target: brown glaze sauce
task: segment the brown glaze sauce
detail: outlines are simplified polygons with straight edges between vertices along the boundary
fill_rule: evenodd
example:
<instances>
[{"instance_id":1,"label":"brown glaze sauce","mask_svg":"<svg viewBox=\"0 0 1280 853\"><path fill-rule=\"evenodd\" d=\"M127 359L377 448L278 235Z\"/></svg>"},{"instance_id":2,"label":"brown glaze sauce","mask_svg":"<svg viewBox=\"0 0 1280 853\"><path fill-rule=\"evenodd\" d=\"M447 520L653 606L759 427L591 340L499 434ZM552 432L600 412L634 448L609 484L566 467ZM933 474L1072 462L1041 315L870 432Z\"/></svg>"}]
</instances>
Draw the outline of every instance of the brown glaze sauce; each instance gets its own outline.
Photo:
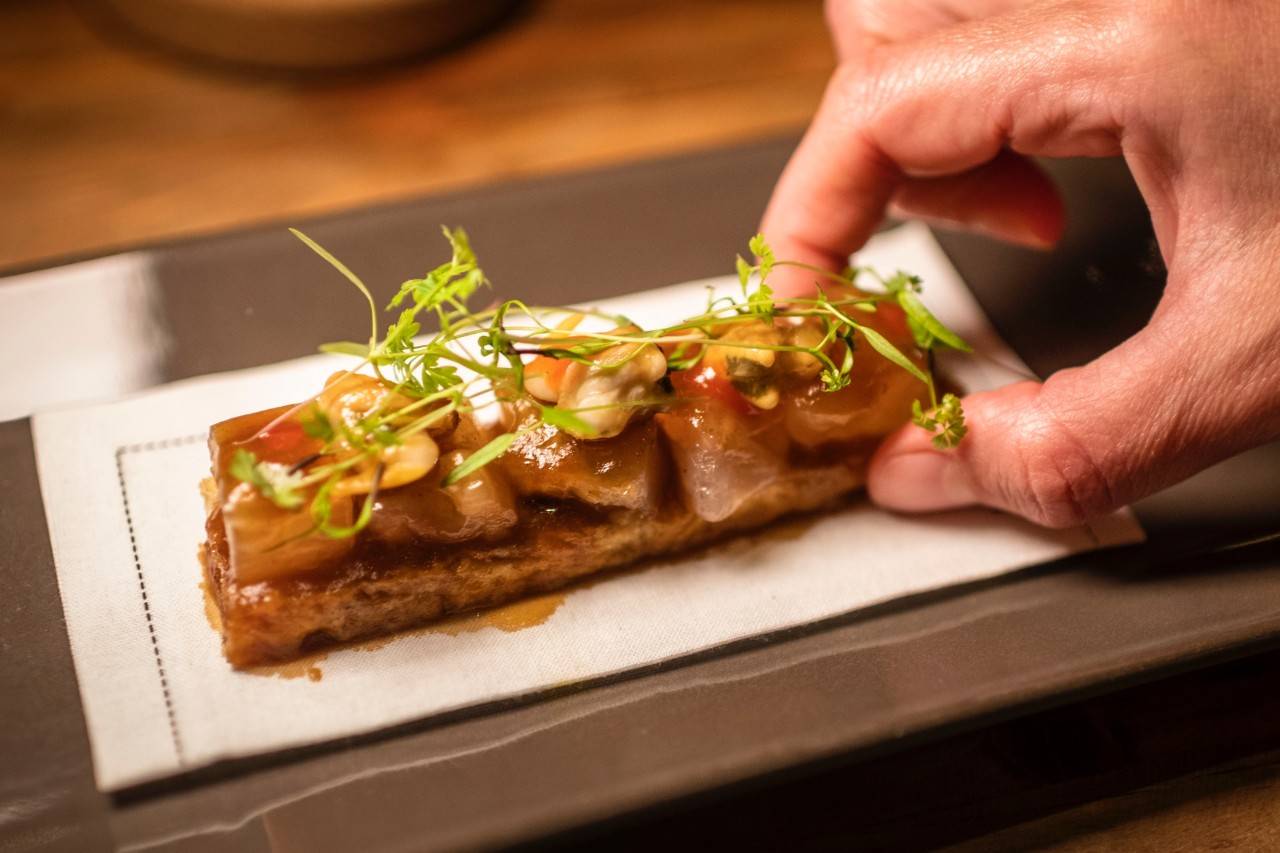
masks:
<instances>
[{"instance_id":1,"label":"brown glaze sauce","mask_svg":"<svg viewBox=\"0 0 1280 853\"><path fill-rule=\"evenodd\" d=\"M217 591L251 594L255 588L285 595L306 593L356 582L422 561L446 561L451 553L464 553L477 546L474 541L449 544L441 543L392 547L361 539L354 550L338 563L321 566L303 575L240 587L229 577L211 577L202 548L201 561L205 564L210 599L206 603L206 609L217 610ZM575 500L525 496L519 500L520 522L502 538L485 540L485 545L501 545L505 542L517 543L537 538L541 528L549 526L561 529L599 524L609 519L610 511ZM796 468L830 466L838 461L856 465L865 461L871 448L863 444L846 446L829 446L817 451L794 451L791 464ZM223 557L218 562L224 569L229 567L226 537L219 511L215 509L207 521L208 544ZM686 512L674 474L665 478L666 487L657 511L660 515Z\"/></svg>"},{"instance_id":2,"label":"brown glaze sauce","mask_svg":"<svg viewBox=\"0 0 1280 853\"><path fill-rule=\"evenodd\" d=\"M210 628L221 635L222 629L221 613L208 582L203 579L198 585L202 593L205 618ZM202 548L202 562L204 561Z\"/></svg>"},{"instance_id":3,"label":"brown glaze sauce","mask_svg":"<svg viewBox=\"0 0 1280 853\"><path fill-rule=\"evenodd\" d=\"M225 526L216 500L207 520L208 548L221 559L206 560L203 547L205 612L212 628L221 631L219 599L277 593L283 596L308 594L341 587L420 563L447 564L453 554L463 554L480 546L518 553L521 542L536 542L540 536L575 528L609 523L614 514L609 508L593 506L579 499L525 495L517 498L518 522L498 538L477 539L454 543L421 543L393 546L358 537L354 549L333 563L299 575L241 586L230 575ZM393 635L334 647L367 650L379 649L409 634L436 633L454 636L491 627L509 633L545 623L573 590L616 576L617 571L604 575L587 578L562 591L530 597L486 610L447 615L431 624ZM245 442L262 458L286 451L254 433L290 408L281 407L216 425L211 438L215 477L225 489L228 459L238 442ZM788 463L793 470L863 465L879 441L864 439L809 447L785 441ZM661 515L689 513L680 494L671 451L660 429L658 457L663 468L661 500L654 511ZM324 675L319 666L332 648L285 664L256 667L245 671L264 676L320 681ZM743 417L751 431L781 431L781 411L756 411ZM793 538L813 522L804 517L744 538ZM290 453L306 441L287 435ZM644 560L632 570L641 570L653 563Z\"/></svg>"},{"instance_id":4,"label":"brown glaze sauce","mask_svg":"<svg viewBox=\"0 0 1280 853\"><path fill-rule=\"evenodd\" d=\"M494 628L509 634L543 624L561 607L570 591L566 590L531 597L489 609L451 615L430 624L381 637L339 645L286 663L259 666L242 670L252 675L293 680L304 678L316 683L323 679L323 671L320 666L332 653L345 650L364 652L376 651L404 638L429 634L441 634L451 636L477 632L486 628ZM206 614L212 612L211 627L220 630L220 618L215 625L217 610L210 597L206 597Z\"/></svg>"},{"instance_id":5,"label":"brown glaze sauce","mask_svg":"<svg viewBox=\"0 0 1280 853\"><path fill-rule=\"evenodd\" d=\"M304 678L311 682L320 682L323 678L323 671L317 664L328 657L328 652L313 655L308 656L287 663L262 666L241 670L245 673L262 677L274 677L286 680L296 680Z\"/></svg>"},{"instance_id":6,"label":"brown glaze sauce","mask_svg":"<svg viewBox=\"0 0 1280 853\"><path fill-rule=\"evenodd\" d=\"M486 610L460 614L448 617L417 630L420 633L438 633L453 636L474 632L491 627L507 633L523 630L545 623L562 605L567 594L562 591L535 596Z\"/></svg>"}]
</instances>

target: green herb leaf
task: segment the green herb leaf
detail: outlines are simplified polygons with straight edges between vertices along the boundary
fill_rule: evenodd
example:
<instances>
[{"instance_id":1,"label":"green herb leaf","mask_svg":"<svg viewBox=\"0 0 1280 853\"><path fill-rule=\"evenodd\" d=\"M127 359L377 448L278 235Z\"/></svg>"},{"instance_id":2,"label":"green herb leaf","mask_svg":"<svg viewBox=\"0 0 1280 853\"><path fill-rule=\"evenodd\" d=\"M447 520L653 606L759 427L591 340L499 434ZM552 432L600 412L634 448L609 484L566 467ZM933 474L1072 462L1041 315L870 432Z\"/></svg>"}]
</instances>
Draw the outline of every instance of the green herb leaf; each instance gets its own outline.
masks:
<instances>
[{"instance_id":1,"label":"green herb leaf","mask_svg":"<svg viewBox=\"0 0 1280 853\"><path fill-rule=\"evenodd\" d=\"M239 447L233 455L229 469L229 473L238 480L248 483L259 491L263 496L282 509L290 510L298 508L304 501L298 490L303 475L291 471L287 465L259 461L254 453Z\"/></svg>"},{"instance_id":2,"label":"green herb leaf","mask_svg":"<svg viewBox=\"0 0 1280 853\"><path fill-rule=\"evenodd\" d=\"M389 308L398 307L406 298L413 297L414 310L437 310L449 303L461 305L481 286L489 283L477 263L466 232L462 228L452 229L445 227L441 229L453 250L453 256L450 261L437 267L422 278L409 280L403 283L399 291L389 304Z\"/></svg>"},{"instance_id":3,"label":"green herb leaf","mask_svg":"<svg viewBox=\"0 0 1280 853\"><path fill-rule=\"evenodd\" d=\"M876 330L866 326L858 326L859 330L873 349L888 360L909 373L914 377L927 385L931 385L930 378L893 345L889 340Z\"/></svg>"},{"instance_id":4,"label":"green herb leaf","mask_svg":"<svg viewBox=\"0 0 1280 853\"><path fill-rule=\"evenodd\" d=\"M747 300L748 309L753 315L767 319L772 317L775 306L772 288L762 282L750 295Z\"/></svg>"},{"instance_id":5,"label":"green herb leaf","mask_svg":"<svg viewBox=\"0 0 1280 853\"><path fill-rule=\"evenodd\" d=\"M934 434L932 442L938 449L948 449L956 447L968 432L960 399L955 394L949 393L943 397L940 405L930 412L925 414L919 400L913 401L913 423Z\"/></svg>"},{"instance_id":6,"label":"green herb leaf","mask_svg":"<svg viewBox=\"0 0 1280 853\"><path fill-rule=\"evenodd\" d=\"M383 415L370 415L362 419L358 424L359 430L367 437L365 443L367 447L369 440L383 448L399 445L403 443L401 439L393 429L383 419Z\"/></svg>"},{"instance_id":7,"label":"green herb leaf","mask_svg":"<svg viewBox=\"0 0 1280 853\"><path fill-rule=\"evenodd\" d=\"M390 326L383 340L382 349L388 352L401 352L413 349L415 343L414 339L420 331L421 325L415 320L416 313L412 308L401 312L396 323Z\"/></svg>"},{"instance_id":8,"label":"green herb leaf","mask_svg":"<svg viewBox=\"0 0 1280 853\"><path fill-rule=\"evenodd\" d=\"M887 279L880 278L881 282L889 293L896 294L906 291L920 292L922 285L922 280L918 277L899 270Z\"/></svg>"},{"instance_id":9,"label":"green herb leaf","mask_svg":"<svg viewBox=\"0 0 1280 853\"><path fill-rule=\"evenodd\" d=\"M424 359L419 374L419 384L422 397L462 384L463 380L455 367L451 365L441 365L430 359Z\"/></svg>"},{"instance_id":10,"label":"green herb leaf","mask_svg":"<svg viewBox=\"0 0 1280 853\"><path fill-rule=\"evenodd\" d=\"M820 373L820 378L823 383L825 392L836 392L848 386L851 382L851 377L846 373L826 368Z\"/></svg>"},{"instance_id":11,"label":"green herb leaf","mask_svg":"<svg viewBox=\"0 0 1280 853\"><path fill-rule=\"evenodd\" d=\"M749 242L749 249L758 259L758 270L762 282L767 278L775 264L776 260L772 249L767 242L763 234L757 233Z\"/></svg>"},{"instance_id":12,"label":"green herb leaf","mask_svg":"<svg viewBox=\"0 0 1280 853\"><path fill-rule=\"evenodd\" d=\"M516 438L518 433L506 433L496 437L474 452L448 473L442 483L443 486L453 485L506 453Z\"/></svg>"},{"instance_id":13,"label":"green herb leaf","mask_svg":"<svg viewBox=\"0 0 1280 853\"><path fill-rule=\"evenodd\" d=\"M820 377L827 392L834 392L840 390L850 385L856 347L856 341L852 335L853 330L857 327L842 320L829 329L828 334L835 334L843 343L843 354L841 364L837 367L824 355L820 356L827 362L827 367L821 372Z\"/></svg>"},{"instance_id":14,"label":"green herb leaf","mask_svg":"<svg viewBox=\"0 0 1280 853\"><path fill-rule=\"evenodd\" d=\"M311 504L310 511L318 532L333 540L352 537L365 528L371 520L377 494L377 487L380 476L375 477L374 487L365 497L359 514L353 524L345 527L332 525L332 490L345 474L337 471L321 486Z\"/></svg>"},{"instance_id":15,"label":"green herb leaf","mask_svg":"<svg viewBox=\"0 0 1280 853\"><path fill-rule=\"evenodd\" d=\"M896 300L906 314L909 322L919 344L926 349L932 346L934 340L939 341L954 349L966 352L972 352L972 347L948 328L931 313L912 289L902 288L896 292Z\"/></svg>"},{"instance_id":16,"label":"green herb leaf","mask_svg":"<svg viewBox=\"0 0 1280 853\"><path fill-rule=\"evenodd\" d=\"M310 437L327 443L335 437L335 432L331 421L326 413L313 403L310 411L300 420L304 433Z\"/></svg>"},{"instance_id":17,"label":"green herb leaf","mask_svg":"<svg viewBox=\"0 0 1280 853\"><path fill-rule=\"evenodd\" d=\"M596 429L572 411L552 406L539 405L540 418L542 422L580 437L589 437L598 434Z\"/></svg>"},{"instance_id":18,"label":"green herb leaf","mask_svg":"<svg viewBox=\"0 0 1280 853\"><path fill-rule=\"evenodd\" d=\"M452 263L457 266L463 266L476 267L477 260L470 244L467 232L461 227L451 229L446 226L442 226L441 231L450 244L453 251Z\"/></svg>"},{"instance_id":19,"label":"green herb leaf","mask_svg":"<svg viewBox=\"0 0 1280 853\"><path fill-rule=\"evenodd\" d=\"M742 289L744 296L747 292L748 284L754 268L740 255L736 255L736 270Z\"/></svg>"}]
</instances>

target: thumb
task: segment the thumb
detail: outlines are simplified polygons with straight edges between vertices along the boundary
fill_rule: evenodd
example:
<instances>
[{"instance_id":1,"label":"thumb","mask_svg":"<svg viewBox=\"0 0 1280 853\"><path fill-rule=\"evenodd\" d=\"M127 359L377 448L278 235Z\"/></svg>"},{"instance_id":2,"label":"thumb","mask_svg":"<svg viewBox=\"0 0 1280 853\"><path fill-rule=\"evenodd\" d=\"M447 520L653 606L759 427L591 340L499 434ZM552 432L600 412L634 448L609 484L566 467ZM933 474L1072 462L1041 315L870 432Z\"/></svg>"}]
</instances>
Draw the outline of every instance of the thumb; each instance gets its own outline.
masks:
<instances>
[{"instance_id":1,"label":"thumb","mask_svg":"<svg viewBox=\"0 0 1280 853\"><path fill-rule=\"evenodd\" d=\"M935 450L926 432L910 424L888 438L872 458L867 487L872 500L886 508L910 512L931 511L980 504L1012 512L1041 525L1058 528L1074 526L1117 509L1180 480L1213 463L1276 435L1277 419L1258 383L1238 373L1183 337L1153 326L1089 365L1057 372L1044 383L1023 382L963 399L968 433L954 450Z\"/></svg>"},{"instance_id":2,"label":"thumb","mask_svg":"<svg viewBox=\"0 0 1280 853\"><path fill-rule=\"evenodd\" d=\"M956 448L941 451L932 445L930 435L914 425L905 426L884 442L871 461L868 477L868 493L874 502L887 508L907 512L943 510L979 504L1002 509L1049 527L1069 527L1121 505L1115 493L1117 472L1103 466L1088 443L1047 409L1045 387L1038 382L1023 382L994 391L970 395L963 402L968 433Z\"/></svg>"}]
</instances>

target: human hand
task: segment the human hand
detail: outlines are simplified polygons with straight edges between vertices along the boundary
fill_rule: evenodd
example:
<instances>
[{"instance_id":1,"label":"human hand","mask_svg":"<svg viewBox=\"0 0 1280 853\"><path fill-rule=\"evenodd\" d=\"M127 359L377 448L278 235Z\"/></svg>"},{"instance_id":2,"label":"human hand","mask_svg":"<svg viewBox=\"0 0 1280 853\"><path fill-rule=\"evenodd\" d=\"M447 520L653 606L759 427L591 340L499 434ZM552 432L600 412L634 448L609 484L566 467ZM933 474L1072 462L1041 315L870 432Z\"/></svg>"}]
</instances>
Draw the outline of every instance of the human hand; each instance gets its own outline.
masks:
<instances>
[{"instance_id":1,"label":"human hand","mask_svg":"<svg viewBox=\"0 0 1280 853\"><path fill-rule=\"evenodd\" d=\"M984 503L1052 527L1071 526L1150 494L1234 453L1280 436L1280 51L1280 6L1269 0L835 0L827 6L840 60L815 119L780 180L761 225L777 254L839 270L889 210L970 228L1032 246L1051 246L1063 229L1062 207L1053 184L1026 156L1124 156L1150 210L1169 275L1164 295L1147 328L1090 364L964 399L969 434L956 450L936 451L923 431L909 426L887 439L872 461L868 487L872 499L889 508L915 512ZM813 283L778 271L776 290L798 292Z\"/></svg>"}]
</instances>

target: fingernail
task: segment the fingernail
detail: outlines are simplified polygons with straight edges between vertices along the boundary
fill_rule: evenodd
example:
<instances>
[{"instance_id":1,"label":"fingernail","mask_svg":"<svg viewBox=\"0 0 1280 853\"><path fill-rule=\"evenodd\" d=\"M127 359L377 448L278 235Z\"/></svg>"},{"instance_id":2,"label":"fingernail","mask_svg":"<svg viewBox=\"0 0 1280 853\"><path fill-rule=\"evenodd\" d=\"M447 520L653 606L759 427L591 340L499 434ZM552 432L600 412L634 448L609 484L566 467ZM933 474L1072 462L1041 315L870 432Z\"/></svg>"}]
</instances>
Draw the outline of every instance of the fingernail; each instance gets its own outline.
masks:
<instances>
[{"instance_id":1,"label":"fingernail","mask_svg":"<svg viewBox=\"0 0 1280 853\"><path fill-rule=\"evenodd\" d=\"M939 510L971 505L977 502L977 496L967 469L962 460L950 451L914 451L889 456L873 465L868 482L868 491L873 501L887 508L910 512Z\"/></svg>"},{"instance_id":2,"label":"fingernail","mask_svg":"<svg viewBox=\"0 0 1280 853\"><path fill-rule=\"evenodd\" d=\"M1039 220L1034 217L1030 217L1019 211L1011 217L1003 211L996 211L993 215L984 217L967 224L970 229L1003 240L1037 250L1050 250L1056 245L1060 236L1060 228L1052 222Z\"/></svg>"},{"instance_id":3,"label":"fingernail","mask_svg":"<svg viewBox=\"0 0 1280 853\"><path fill-rule=\"evenodd\" d=\"M1054 248L1061 237L1061 226L1051 221L1037 219L1033 218L1025 222L1025 244L1032 248L1043 250L1049 250Z\"/></svg>"}]
</instances>

